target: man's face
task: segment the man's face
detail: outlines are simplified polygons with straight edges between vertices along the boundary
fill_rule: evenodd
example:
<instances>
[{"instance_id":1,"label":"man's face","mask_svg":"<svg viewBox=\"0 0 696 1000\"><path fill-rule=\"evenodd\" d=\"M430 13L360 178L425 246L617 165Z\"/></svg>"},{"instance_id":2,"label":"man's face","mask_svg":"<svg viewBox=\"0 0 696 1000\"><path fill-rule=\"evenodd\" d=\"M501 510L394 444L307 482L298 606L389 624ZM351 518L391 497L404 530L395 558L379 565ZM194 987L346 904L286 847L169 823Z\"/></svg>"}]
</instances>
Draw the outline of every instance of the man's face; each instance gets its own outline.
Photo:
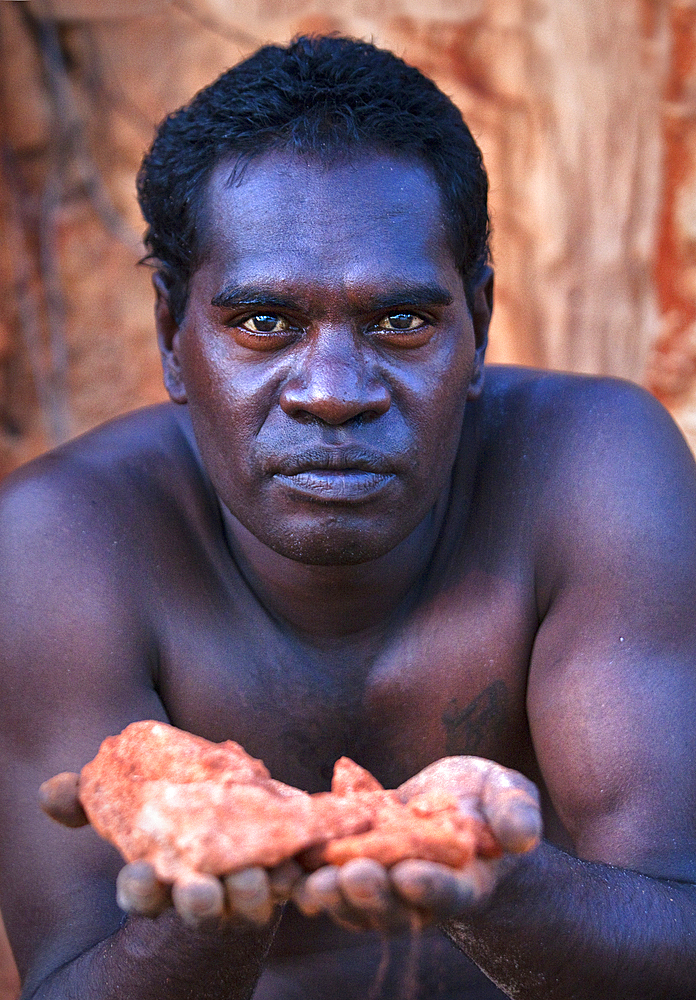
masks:
<instances>
[{"instance_id":1,"label":"man's face","mask_svg":"<svg viewBox=\"0 0 696 1000\"><path fill-rule=\"evenodd\" d=\"M172 337L160 322L166 372L173 399L187 402L201 455L220 499L247 529L277 552L309 564L361 563L396 547L446 496L467 398L477 394L485 340L485 320L474 325L448 243L438 187L421 165L374 153L330 166L289 154L270 154L250 162L238 184L229 185L230 165L217 167L209 186L201 265L192 278L185 318Z\"/></svg>"}]
</instances>

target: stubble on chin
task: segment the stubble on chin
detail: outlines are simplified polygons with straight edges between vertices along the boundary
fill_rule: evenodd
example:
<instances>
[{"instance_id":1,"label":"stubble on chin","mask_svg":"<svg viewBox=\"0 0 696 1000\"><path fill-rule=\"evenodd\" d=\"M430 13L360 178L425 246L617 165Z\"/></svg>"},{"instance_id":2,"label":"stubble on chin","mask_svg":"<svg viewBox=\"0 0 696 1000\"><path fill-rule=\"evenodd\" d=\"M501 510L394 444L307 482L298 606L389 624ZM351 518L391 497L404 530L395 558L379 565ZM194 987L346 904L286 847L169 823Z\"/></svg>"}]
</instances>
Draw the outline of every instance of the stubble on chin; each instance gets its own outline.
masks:
<instances>
[{"instance_id":1,"label":"stubble on chin","mask_svg":"<svg viewBox=\"0 0 696 1000\"><path fill-rule=\"evenodd\" d=\"M352 535L340 531L338 539L334 533L326 531L315 531L306 533L290 532L280 537L268 536L260 539L278 554L300 563L317 566L343 566L358 565L378 558L384 555L397 545L400 540L386 540L381 537L370 536L367 532L359 532Z\"/></svg>"}]
</instances>

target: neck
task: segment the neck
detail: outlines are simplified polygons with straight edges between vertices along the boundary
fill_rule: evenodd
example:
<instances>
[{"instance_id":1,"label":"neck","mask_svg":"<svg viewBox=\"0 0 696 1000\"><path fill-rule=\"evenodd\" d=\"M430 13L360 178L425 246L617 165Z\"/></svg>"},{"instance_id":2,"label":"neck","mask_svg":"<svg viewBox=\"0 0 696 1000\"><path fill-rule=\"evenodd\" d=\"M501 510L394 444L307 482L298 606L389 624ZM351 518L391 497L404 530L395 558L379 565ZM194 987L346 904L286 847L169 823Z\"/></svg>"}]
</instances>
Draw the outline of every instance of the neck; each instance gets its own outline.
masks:
<instances>
[{"instance_id":1,"label":"neck","mask_svg":"<svg viewBox=\"0 0 696 1000\"><path fill-rule=\"evenodd\" d=\"M295 561L277 553L251 534L221 502L227 542L236 562L250 587L270 613L307 637L322 642L339 641L348 636L376 630L389 622L397 611L409 603L409 597L416 592L432 556L448 507L449 485L436 505L410 535L385 555L358 565L311 565Z\"/></svg>"}]
</instances>

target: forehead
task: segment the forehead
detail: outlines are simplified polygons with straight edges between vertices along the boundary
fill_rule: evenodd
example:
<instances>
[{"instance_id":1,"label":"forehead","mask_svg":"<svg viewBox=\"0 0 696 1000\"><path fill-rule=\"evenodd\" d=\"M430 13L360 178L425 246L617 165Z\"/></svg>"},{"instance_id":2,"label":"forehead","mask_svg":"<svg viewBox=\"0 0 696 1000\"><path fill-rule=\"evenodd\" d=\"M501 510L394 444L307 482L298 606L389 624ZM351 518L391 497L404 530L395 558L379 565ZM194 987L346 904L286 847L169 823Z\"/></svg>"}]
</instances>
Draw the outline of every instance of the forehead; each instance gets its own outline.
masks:
<instances>
[{"instance_id":1,"label":"forehead","mask_svg":"<svg viewBox=\"0 0 696 1000\"><path fill-rule=\"evenodd\" d=\"M396 275L411 280L443 280L444 271L452 281L460 280L455 266L439 188L426 167L416 162L371 152L336 163L326 164L290 153L270 153L250 161L240 173L231 163L218 165L210 180L202 220L202 267L225 271L225 277L236 281L299 280L347 283L368 279L376 283L393 281Z\"/></svg>"}]
</instances>

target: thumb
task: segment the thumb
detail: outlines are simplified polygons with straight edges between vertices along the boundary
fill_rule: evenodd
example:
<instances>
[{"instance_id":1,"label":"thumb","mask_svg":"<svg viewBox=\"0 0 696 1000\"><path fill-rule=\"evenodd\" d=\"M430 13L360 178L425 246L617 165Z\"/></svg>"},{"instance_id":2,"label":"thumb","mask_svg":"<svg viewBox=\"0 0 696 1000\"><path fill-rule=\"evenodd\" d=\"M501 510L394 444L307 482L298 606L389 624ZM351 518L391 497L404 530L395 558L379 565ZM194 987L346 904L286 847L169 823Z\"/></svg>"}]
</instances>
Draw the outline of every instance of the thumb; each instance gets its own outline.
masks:
<instances>
[{"instance_id":1,"label":"thumb","mask_svg":"<svg viewBox=\"0 0 696 1000\"><path fill-rule=\"evenodd\" d=\"M39 789L39 802L41 807L51 818L68 827L77 828L90 823L78 798L79 774L70 772L63 772L43 782Z\"/></svg>"}]
</instances>

